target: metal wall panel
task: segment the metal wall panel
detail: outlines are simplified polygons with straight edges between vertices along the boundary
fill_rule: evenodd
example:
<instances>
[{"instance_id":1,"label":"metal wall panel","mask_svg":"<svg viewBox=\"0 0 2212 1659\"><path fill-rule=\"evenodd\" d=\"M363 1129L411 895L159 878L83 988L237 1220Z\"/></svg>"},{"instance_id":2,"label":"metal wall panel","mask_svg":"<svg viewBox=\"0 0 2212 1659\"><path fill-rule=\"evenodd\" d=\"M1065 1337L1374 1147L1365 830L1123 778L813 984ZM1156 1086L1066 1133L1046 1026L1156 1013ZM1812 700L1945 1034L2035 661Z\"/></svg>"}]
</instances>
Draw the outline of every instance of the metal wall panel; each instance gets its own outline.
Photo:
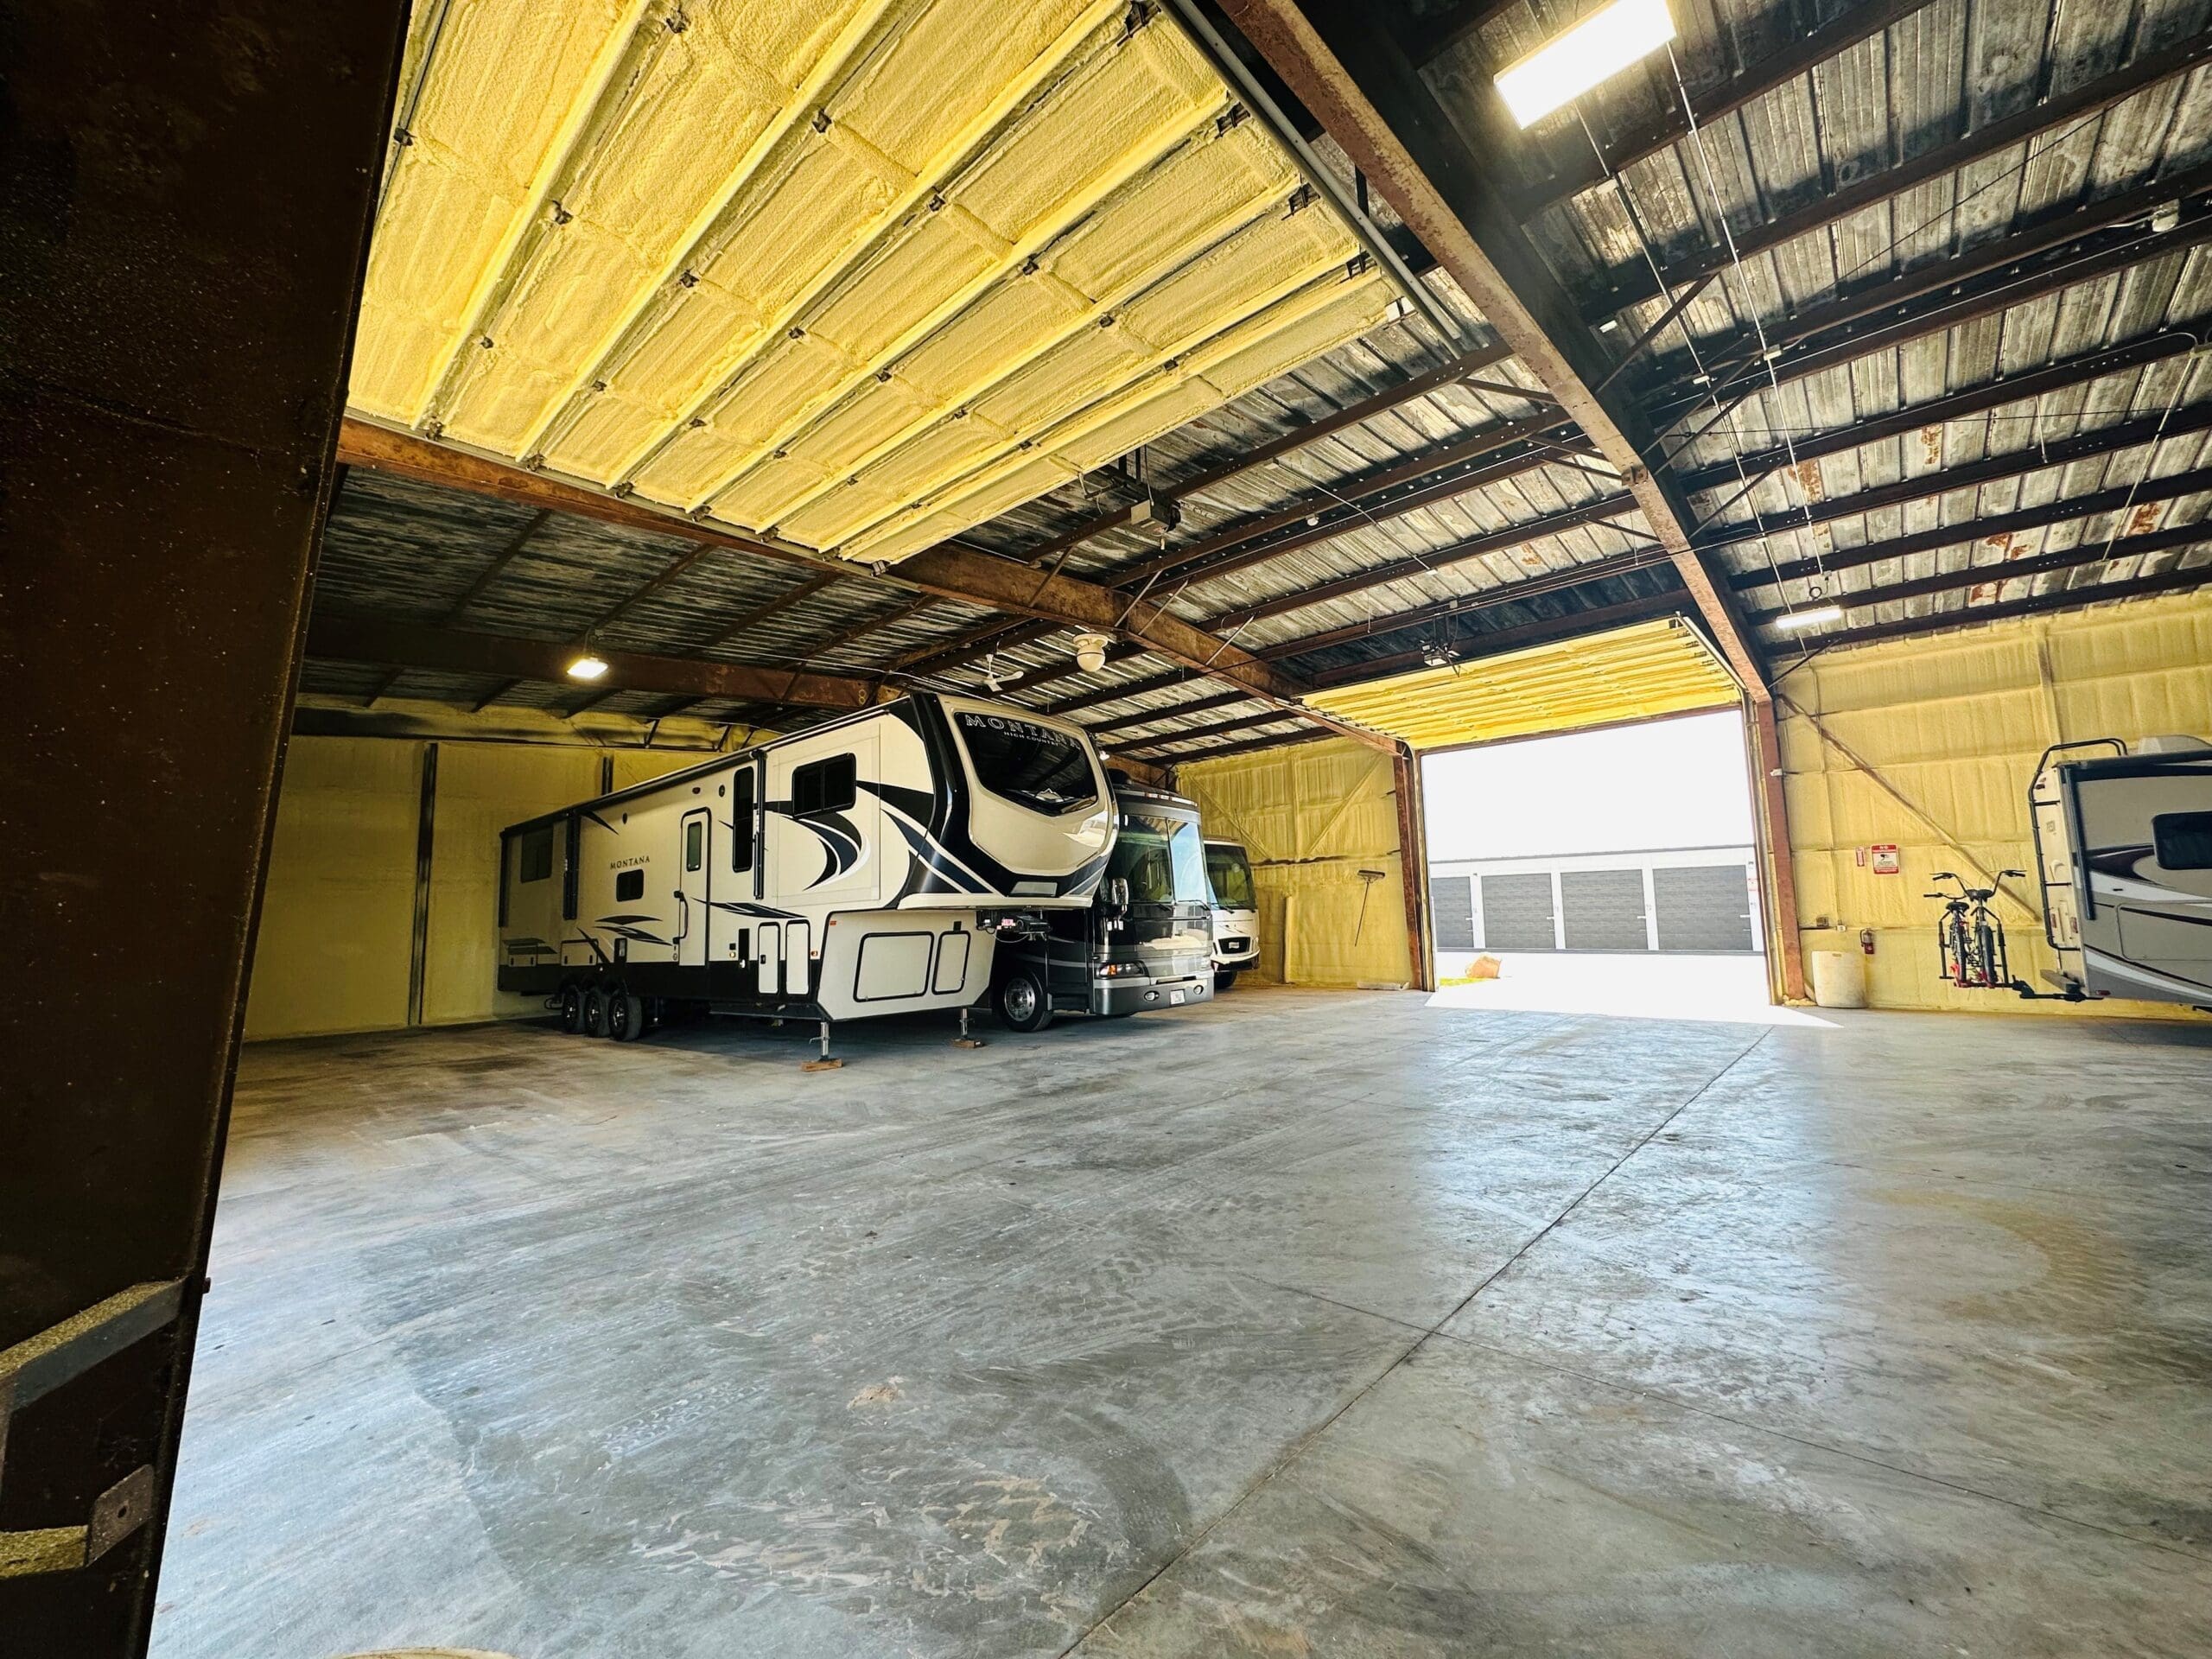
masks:
<instances>
[{"instance_id":1,"label":"metal wall panel","mask_svg":"<svg viewBox=\"0 0 2212 1659\"><path fill-rule=\"evenodd\" d=\"M1642 868L1562 872L1559 879L1566 948L1572 950L1625 952L1647 950L1649 941L1643 904L1643 877Z\"/></svg>"},{"instance_id":2,"label":"metal wall panel","mask_svg":"<svg viewBox=\"0 0 2212 1659\"><path fill-rule=\"evenodd\" d=\"M1747 867L1740 863L1653 868L1652 881L1659 948L1662 951L1749 952L1758 948L1753 931Z\"/></svg>"},{"instance_id":3,"label":"metal wall panel","mask_svg":"<svg viewBox=\"0 0 2212 1659\"><path fill-rule=\"evenodd\" d=\"M1876 934L1868 995L1874 1007L1964 1008L1993 1013L2177 1015L2171 1007L2119 1001L2075 1005L1958 991L1936 977L1935 906L1922 898L1932 871L2032 867L2026 791L2039 754L2050 743L2110 735L2131 741L2164 732L2212 735L2212 596L2198 593L2005 622L1945 637L1903 640L1823 652L1790 676L1777 702L1802 925L1808 950L1846 947L1863 927ZM2027 883L2007 881L2027 902L1999 901L2015 972L2035 984L2054 965ZM1868 845L1897 845L1902 873L1880 875L1859 858Z\"/></svg>"},{"instance_id":4,"label":"metal wall panel","mask_svg":"<svg viewBox=\"0 0 2212 1659\"><path fill-rule=\"evenodd\" d=\"M1552 876L1545 873L1529 874L1487 875L1480 878L1485 946L1491 950L1552 950L1557 949Z\"/></svg>"},{"instance_id":5,"label":"metal wall panel","mask_svg":"<svg viewBox=\"0 0 2212 1659\"><path fill-rule=\"evenodd\" d=\"M1434 877L1430 883L1431 910L1438 950L1471 950L1476 948L1473 919L1472 879L1465 876Z\"/></svg>"}]
</instances>

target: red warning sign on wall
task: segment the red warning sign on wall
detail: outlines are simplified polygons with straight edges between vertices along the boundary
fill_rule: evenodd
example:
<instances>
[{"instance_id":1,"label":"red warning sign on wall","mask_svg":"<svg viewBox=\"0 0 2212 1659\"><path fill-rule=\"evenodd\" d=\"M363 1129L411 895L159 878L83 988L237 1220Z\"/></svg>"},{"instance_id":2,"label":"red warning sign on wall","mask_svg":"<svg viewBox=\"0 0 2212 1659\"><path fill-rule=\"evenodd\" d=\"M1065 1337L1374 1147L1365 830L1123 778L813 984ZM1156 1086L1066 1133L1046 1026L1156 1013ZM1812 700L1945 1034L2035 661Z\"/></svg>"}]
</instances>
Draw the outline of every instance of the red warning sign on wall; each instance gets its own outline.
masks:
<instances>
[{"instance_id":1,"label":"red warning sign on wall","mask_svg":"<svg viewBox=\"0 0 2212 1659\"><path fill-rule=\"evenodd\" d=\"M1895 844L1877 844L1869 847L1872 872L1878 875L1895 875L1900 873L1899 848Z\"/></svg>"}]
</instances>

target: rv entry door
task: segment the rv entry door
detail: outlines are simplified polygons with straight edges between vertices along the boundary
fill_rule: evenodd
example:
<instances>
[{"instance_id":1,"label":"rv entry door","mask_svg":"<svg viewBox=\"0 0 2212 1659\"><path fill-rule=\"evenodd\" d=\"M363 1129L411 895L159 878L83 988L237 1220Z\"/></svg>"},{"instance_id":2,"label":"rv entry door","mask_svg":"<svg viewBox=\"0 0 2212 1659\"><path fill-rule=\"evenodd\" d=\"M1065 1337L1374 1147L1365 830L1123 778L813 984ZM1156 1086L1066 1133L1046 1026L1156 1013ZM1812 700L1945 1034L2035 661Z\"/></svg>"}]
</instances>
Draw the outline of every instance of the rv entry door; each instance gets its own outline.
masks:
<instances>
[{"instance_id":1,"label":"rv entry door","mask_svg":"<svg viewBox=\"0 0 2212 1659\"><path fill-rule=\"evenodd\" d=\"M686 813L680 823L680 887L677 891L679 915L676 959L680 966L702 966L706 963L712 913L710 905L711 812L702 807Z\"/></svg>"}]
</instances>

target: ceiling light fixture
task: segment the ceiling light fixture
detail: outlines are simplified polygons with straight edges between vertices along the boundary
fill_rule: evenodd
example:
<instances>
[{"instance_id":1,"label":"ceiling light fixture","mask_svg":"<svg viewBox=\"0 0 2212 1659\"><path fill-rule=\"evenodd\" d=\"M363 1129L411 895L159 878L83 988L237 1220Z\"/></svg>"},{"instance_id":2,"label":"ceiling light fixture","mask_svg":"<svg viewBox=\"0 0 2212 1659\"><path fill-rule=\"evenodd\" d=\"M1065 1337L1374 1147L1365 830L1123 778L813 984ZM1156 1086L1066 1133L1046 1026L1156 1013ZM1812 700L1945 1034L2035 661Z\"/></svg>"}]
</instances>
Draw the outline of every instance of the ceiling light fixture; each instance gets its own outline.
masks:
<instances>
[{"instance_id":1,"label":"ceiling light fixture","mask_svg":"<svg viewBox=\"0 0 2212 1659\"><path fill-rule=\"evenodd\" d=\"M1110 636L1099 632L1084 632L1077 635L1073 642L1075 658L1079 668L1086 672L1096 672L1105 665L1107 650L1111 642Z\"/></svg>"},{"instance_id":2,"label":"ceiling light fixture","mask_svg":"<svg viewBox=\"0 0 2212 1659\"><path fill-rule=\"evenodd\" d=\"M565 671L571 678L588 682L598 680L608 671L609 664L587 647L568 664Z\"/></svg>"},{"instance_id":3,"label":"ceiling light fixture","mask_svg":"<svg viewBox=\"0 0 2212 1659\"><path fill-rule=\"evenodd\" d=\"M1571 28L1496 74L1496 84L1511 114L1523 130L1554 112L1610 77L1675 38L1675 29L1665 0L1612 0Z\"/></svg>"},{"instance_id":4,"label":"ceiling light fixture","mask_svg":"<svg viewBox=\"0 0 2212 1659\"><path fill-rule=\"evenodd\" d=\"M1845 613L1843 606L1834 603L1828 603L1788 612L1774 619L1773 625L1778 629L1788 632L1795 632L1841 620Z\"/></svg>"}]
</instances>

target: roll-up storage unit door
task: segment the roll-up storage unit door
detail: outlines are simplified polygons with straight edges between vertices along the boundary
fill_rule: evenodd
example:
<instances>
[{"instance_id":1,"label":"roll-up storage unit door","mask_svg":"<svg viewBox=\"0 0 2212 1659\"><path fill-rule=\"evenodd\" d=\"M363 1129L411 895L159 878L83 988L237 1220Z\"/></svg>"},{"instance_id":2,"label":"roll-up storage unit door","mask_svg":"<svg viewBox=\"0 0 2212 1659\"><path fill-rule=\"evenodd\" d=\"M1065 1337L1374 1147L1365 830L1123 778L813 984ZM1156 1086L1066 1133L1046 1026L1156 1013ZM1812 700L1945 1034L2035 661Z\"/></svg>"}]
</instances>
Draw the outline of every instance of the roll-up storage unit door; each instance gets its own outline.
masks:
<instances>
[{"instance_id":1,"label":"roll-up storage unit door","mask_svg":"<svg viewBox=\"0 0 2212 1659\"><path fill-rule=\"evenodd\" d=\"M1579 950L1642 951L1649 946L1644 912L1643 873L1641 868L1562 872L1560 880L1566 949Z\"/></svg>"},{"instance_id":2,"label":"roll-up storage unit door","mask_svg":"<svg viewBox=\"0 0 2212 1659\"><path fill-rule=\"evenodd\" d=\"M1653 874L1659 949L1663 951L1751 951L1755 947L1751 906L1749 868L1740 863L1655 868Z\"/></svg>"},{"instance_id":3,"label":"roll-up storage unit door","mask_svg":"<svg viewBox=\"0 0 2212 1659\"><path fill-rule=\"evenodd\" d=\"M1492 950L1551 950L1556 949L1551 875L1546 872L1531 874L1485 875L1481 878L1485 947Z\"/></svg>"},{"instance_id":4,"label":"roll-up storage unit door","mask_svg":"<svg viewBox=\"0 0 2212 1659\"><path fill-rule=\"evenodd\" d=\"M1471 950L1476 948L1474 940L1471 878L1463 876L1433 877L1430 886L1432 911L1436 949L1449 950Z\"/></svg>"}]
</instances>

